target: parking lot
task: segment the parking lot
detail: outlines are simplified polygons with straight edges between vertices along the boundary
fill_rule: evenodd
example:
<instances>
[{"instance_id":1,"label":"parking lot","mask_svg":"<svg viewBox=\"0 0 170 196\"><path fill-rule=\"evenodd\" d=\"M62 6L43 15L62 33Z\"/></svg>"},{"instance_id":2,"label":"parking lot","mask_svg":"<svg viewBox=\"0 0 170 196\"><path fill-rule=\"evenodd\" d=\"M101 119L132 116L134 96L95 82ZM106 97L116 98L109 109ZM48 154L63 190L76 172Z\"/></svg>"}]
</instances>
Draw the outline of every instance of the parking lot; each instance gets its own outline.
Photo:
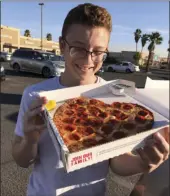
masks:
<instances>
[{"instance_id":1,"label":"parking lot","mask_svg":"<svg viewBox=\"0 0 170 196\"><path fill-rule=\"evenodd\" d=\"M3 65L6 70L6 81L1 83L1 181L1 195L6 196L23 196L25 193L26 185L30 169L27 170L17 167L12 158L11 153L11 143L13 136L16 121L18 113L21 97L22 97L23 89L27 86L40 81L43 79L35 75L28 74L24 74L16 75L9 67L8 63L3 63Z\"/></svg>"},{"instance_id":2,"label":"parking lot","mask_svg":"<svg viewBox=\"0 0 170 196\"><path fill-rule=\"evenodd\" d=\"M30 85L44 80L40 75L33 74L29 73L16 73L10 68L8 63L3 63L3 65L6 70L6 81L1 83L1 100L0 98L1 104L1 196L21 196L25 195L26 185L28 180L28 176L31 170L32 169L24 169L17 167L12 158L11 153L11 143L13 138L14 130L18 113L20 103L22 95L24 88ZM113 79L120 78L135 81L138 88L144 88L145 85L146 75L145 73L125 74L121 73L104 73L103 78L107 80L111 80Z\"/></svg>"}]
</instances>

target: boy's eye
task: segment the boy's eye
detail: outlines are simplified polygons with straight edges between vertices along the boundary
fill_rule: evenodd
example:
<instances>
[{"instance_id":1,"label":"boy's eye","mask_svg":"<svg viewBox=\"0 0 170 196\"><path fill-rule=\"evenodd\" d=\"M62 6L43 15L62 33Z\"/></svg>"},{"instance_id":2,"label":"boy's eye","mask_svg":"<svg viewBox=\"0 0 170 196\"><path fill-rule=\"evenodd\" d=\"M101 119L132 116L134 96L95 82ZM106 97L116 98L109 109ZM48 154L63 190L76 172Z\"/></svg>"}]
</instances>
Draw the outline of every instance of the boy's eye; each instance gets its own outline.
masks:
<instances>
[{"instance_id":1,"label":"boy's eye","mask_svg":"<svg viewBox=\"0 0 170 196\"><path fill-rule=\"evenodd\" d=\"M93 51L93 55L97 56L100 55L105 54L103 52L99 51Z\"/></svg>"}]
</instances>

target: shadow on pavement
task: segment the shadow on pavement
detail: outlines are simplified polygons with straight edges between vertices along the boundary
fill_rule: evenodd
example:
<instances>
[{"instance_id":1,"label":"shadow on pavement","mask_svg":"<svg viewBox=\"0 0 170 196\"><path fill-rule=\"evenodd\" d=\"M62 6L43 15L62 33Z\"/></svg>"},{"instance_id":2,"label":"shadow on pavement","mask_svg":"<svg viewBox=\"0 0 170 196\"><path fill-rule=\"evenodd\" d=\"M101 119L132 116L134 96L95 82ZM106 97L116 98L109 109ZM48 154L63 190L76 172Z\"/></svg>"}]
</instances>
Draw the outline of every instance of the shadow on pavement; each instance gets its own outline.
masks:
<instances>
[{"instance_id":1,"label":"shadow on pavement","mask_svg":"<svg viewBox=\"0 0 170 196\"><path fill-rule=\"evenodd\" d=\"M14 112L16 113L13 113L9 115L6 116L6 120L7 119L15 123L17 122L18 112Z\"/></svg>"},{"instance_id":2,"label":"shadow on pavement","mask_svg":"<svg viewBox=\"0 0 170 196\"><path fill-rule=\"evenodd\" d=\"M17 94L12 94L4 93L0 93L0 104L8 104L12 105L10 104L15 105L20 105L21 100L22 96L23 95Z\"/></svg>"},{"instance_id":3,"label":"shadow on pavement","mask_svg":"<svg viewBox=\"0 0 170 196\"><path fill-rule=\"evenodd\" d=\"M15 76L29 77L34 78L42 78L42 76L38 74L27 72L18 72L18 73L13 70L7 69L5 69L5 73L6 75Z\"/></svg>"}]
</instances>

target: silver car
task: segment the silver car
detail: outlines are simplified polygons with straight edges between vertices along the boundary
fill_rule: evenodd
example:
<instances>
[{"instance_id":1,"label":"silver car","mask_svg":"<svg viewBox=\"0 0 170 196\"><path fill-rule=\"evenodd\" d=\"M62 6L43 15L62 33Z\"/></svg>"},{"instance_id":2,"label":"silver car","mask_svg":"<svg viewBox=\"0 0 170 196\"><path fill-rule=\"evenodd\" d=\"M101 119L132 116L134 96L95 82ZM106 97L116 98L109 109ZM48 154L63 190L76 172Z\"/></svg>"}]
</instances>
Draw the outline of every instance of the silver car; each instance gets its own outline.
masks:
<instances>
[{"instance_id":1,"label":"silver car","mask_svg":"<svg viewBox=\"0 0 170 196\"><path fill-rule=\"evenodd\" d=\"M5 70L3 66L1 64L0 69L0 81L4 81L6 79Z\"/></svg>"},{"instance_id":2,"label":"silver car","mask_svg":"<svg viewBox=\"0 0 170 196\"><path fill-rule=\"evenodd\" d=\"M53 53L47 52L39 51L28 49L17 49L13 54L11 58L11 61L10 66L17 72L21 71L30 72L34 73L41 74L46 78L48 78L54 76L60 76L61 73L64 72L65 68L65 63L62 57L63 56L58 56Z\"/></svg>"},{"instance_id":3,"label":"silver car","mask_svg":"<svg viewBox=\"0 0 170 196\"><path fill-rule=\"evenodd\" d=\"M0 62L6 62L11 60L11 54L10 54L6 52L0 52Z\"/></svg>"}]
</instances>

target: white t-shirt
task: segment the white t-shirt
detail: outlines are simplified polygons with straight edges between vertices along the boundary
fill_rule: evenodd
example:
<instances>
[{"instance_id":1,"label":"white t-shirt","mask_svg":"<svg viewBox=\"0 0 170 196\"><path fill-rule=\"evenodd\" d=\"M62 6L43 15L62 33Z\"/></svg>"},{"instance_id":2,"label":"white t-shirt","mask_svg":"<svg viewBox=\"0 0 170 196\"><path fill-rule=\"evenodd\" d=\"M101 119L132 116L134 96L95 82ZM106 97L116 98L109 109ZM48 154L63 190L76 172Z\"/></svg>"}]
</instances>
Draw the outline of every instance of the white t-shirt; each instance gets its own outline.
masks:
<instances>
[{"instance_id":1,"label":"white t-shirt","mask_svg":"<svg viewBox=\"0 0 170 196\"><path fill-rule=\"evenodd\" d=\"M56 151L49 134L46 129L41 136L38 145L38 153L40 158L39 162L35 163L34 168L30 176L29 181L27 192L27 196L54 196L58 195L63 196L104 196L105 192L105 179L107 175L109 166L108 160L71 172L66 174L61 158L60 150L60 146L58 144L58 151ZM22 137L24 136L23 129L23 118L24 114L28 109L31 102L38 96L41 91L46 91L59 89L66 88L59 83L59 79L60 78L56 77L28 87L24 91L22 98L18 117L15 132L15 134ZM106 82L102 78L99 77L97 82L104 83Z\"/></svg>"}]
</instances>

